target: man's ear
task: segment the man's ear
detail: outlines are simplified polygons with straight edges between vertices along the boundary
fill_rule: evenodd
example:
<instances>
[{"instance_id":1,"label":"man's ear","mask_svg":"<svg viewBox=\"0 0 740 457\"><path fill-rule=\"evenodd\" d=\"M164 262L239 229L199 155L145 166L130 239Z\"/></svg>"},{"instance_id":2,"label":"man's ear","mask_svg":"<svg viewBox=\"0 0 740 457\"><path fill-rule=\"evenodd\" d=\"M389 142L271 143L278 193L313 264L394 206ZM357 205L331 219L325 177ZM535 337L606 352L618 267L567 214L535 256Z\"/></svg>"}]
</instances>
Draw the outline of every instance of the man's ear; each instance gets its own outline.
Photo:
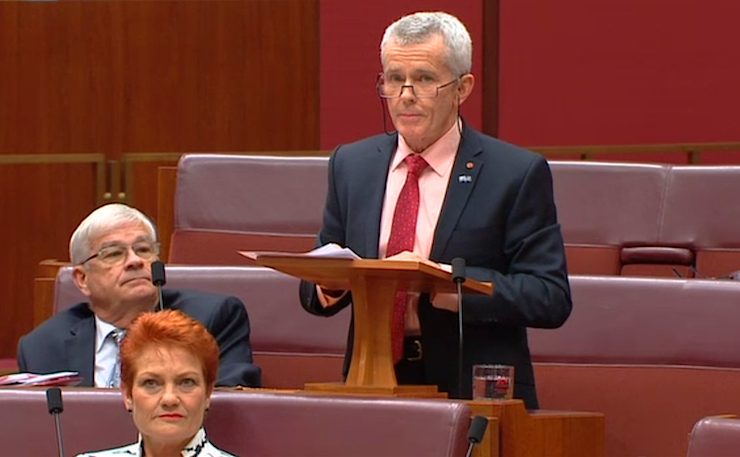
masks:
<instances>
[{"instance_id":1,"label":"man's ear","mask_svg":"<svg viewBox=\"0 0 740 457\"><path fill-rule=\"evenodd\" d=\"M74 267L73 272L73 279L75 284L78 288L86 297L90 297L91 293L88 287L87 282L88 278L88 274L83 265L79 265Z\"/></svg>"},{"instance_id":2,"label":"man's ear","mask_svg":"<svg viewBox=\"0 0 740 457\"><path fill-rule=\"evenodd\" d=\"M461 105L469 97L472 92L473 88L475 84L475 77L471 74L467 74L460 77L460 83L458 86L458 104Z\"/></svg>"}]
</instances>

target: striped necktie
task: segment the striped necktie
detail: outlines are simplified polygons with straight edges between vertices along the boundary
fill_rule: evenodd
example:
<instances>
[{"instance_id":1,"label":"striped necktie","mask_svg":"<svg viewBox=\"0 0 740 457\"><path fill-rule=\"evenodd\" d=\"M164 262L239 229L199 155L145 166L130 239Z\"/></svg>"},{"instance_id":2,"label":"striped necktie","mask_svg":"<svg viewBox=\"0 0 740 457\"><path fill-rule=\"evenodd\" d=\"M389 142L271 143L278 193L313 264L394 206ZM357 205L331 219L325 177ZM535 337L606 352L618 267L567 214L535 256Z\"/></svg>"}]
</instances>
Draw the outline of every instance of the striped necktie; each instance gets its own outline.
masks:
<instances>
[{"instance_id":1,"label":"striped necktie","mask_svg":"<svg viewBox=\"0 0 740 457\"><path fill-rule=\"evenodd\" d=\"M121 374L120 345L125 335L126 334L125 330L116 330L112 330L108 335L107 339L108 338L115 342L116 346L116 358L114 366L108 381L106 384L109 388L120 388Z\"/></svg>"}]
</instances>

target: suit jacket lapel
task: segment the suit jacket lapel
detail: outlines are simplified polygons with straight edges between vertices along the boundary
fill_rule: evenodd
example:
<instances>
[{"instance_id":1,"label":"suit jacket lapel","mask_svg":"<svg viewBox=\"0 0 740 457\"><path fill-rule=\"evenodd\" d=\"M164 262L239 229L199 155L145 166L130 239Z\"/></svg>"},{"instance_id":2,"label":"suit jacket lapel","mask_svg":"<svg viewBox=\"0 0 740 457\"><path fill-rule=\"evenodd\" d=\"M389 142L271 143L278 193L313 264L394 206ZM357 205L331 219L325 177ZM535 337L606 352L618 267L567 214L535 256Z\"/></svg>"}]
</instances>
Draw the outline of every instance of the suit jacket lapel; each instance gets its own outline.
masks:
<instances>
[{"instance_id":1,"label":"suit jacket lapel","mask_svg":"<svg viewBox=\"0 0 740 457\"><path fill-rule=\"evenodd\" d=\"M368 207L366 211L366 222L362 225L367 228L365 242L365 252L367 258L378 258L378 252L382 211L388 174L391 160L397 147L398 140L397 133L382 139L373 155L369 154L369 160L365 164L365 172L368 179L368 185L364 185L359 191L364 193L369 191Z\"/></svg>"},{"instance_id":2,"label":"suit jacket lapel","mask_svg":"<svg viewBox=\"0 0 740 457\"><path fill-rule=\"evenodd\" d=\"M90 317L80 320L71 330L71 335L65 342L65 350L67 355L68 361L67 365L71 371L77 371L84 378L80 386L94 386L94 359L95 337L95 322L91 313Z\"/></svg>"},{"instance_id":3,"label":"suit jacket lapel","mask_svg":"<svg viewBox=\"0 0 740 457\"><path fill-rule=\"evenodd\" d=\"M463 129L463 137L452 170L447 192L440 215L436 230L430 257L434 260L440 259L454 230L457 225L463 210L475 186L479 173L483 166L483 162L479 155L482 150L475 131L465 125Z\"/></svg>"}]
</instances>

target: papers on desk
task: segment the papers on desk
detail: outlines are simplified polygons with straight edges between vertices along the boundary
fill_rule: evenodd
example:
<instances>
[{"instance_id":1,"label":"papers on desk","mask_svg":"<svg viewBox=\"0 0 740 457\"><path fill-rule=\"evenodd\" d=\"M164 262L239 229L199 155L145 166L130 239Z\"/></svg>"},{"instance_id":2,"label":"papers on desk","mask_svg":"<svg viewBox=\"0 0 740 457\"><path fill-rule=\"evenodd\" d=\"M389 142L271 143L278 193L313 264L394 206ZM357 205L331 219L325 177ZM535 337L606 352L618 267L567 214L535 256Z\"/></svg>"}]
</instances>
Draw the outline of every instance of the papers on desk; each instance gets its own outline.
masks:
<instances>
[{"instance_id":1,"label":"papers on desk","mask_svg":"<svg viewBox=\"0 0 740 457\"><path fill-rule=\"evenodd\" d=\"M350 259L360 259L360 257L350 249L345 247L341 247L335 243L331 243L315 249L306 254L308 257L327 258Z\"/></svg>"},{"instance_id":2,"label":"papers on desk","mask_svg":"<svg viewBox=\"0 0 740 457\"><path fill-rule=\"evenodd\" d=\"M330 243L306 253L291 253L271 252L261 251L263 252L242 251L238 251L239 254L255 261L259 255L270 254L277 254L291 257L308 257L334 259L344 259L355 260L362 259L354 252L348 248L340 246L334 243ZM439 268L448 273L452 273L452 267L448 264L441 264L428 260L422 260L421 262L433 267ZM416 263L419 260L413 259L407 259ZM404 261L401 259L394 259L394 261Z\"/></svg>"},{"instance_id":3,"label":"papers on desk","mask_svg":"<svg viewBox=\"0 0 740 457\"><path fill-rule=\"evenodd\" d=\"M0 386L7 386L11 385L24 386L74 386L78 384L82 381L82 377L80 377L78 372L66 371L42 375L27 373L20 373L0 376Z\"/></svg>"},{"instance_id":4,"label":"papers on desk","mask_svg":"<svg viewBox=\"0 0 740 457\"><path fill-rule=\"evenodd\" d=\"M238 251L239 254L252 260L256 260L259 255L270 254L299 257L331 258L332 259L347 259L356 260L361 258L349 248L344 248L334 243L330 243L306 253L299 254L293 253L271 252L264 252Z\"/></svg>"}]
</instances>

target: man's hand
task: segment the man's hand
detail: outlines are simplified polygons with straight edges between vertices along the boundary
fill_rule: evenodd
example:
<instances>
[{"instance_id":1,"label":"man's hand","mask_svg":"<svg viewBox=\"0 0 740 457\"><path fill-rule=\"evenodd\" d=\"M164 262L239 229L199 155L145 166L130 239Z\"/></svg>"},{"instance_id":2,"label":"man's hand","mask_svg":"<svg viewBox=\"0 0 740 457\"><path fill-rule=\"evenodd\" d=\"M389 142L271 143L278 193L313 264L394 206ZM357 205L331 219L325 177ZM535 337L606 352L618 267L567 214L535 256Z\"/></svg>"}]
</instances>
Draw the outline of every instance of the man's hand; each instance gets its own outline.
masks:
<instances>
[{"instance_id":1,"label":"man's hand","mask_svg":"<svg viewBox=\"0 0 740 457\"><path fill-rule=\"evenodd\" d=\"M413 252L408 251L404 251L392 256L388 257L382 260L410 261L416 261L430 266L439 268L440 266L439 264L428 259L426 259Z\"/></svg>"},{"instance_id":2,"label":"man's hand","mask_svg":"<svg viewBox=\"0 0 740 457\"><path fill-rule=\"evenodd\" d=\"M326 289L318 285L317 284L316 288L319 301L323 308L333 306L338 303L343 296L348 292L344 290Z\"/></svg>"}]
</instances>

